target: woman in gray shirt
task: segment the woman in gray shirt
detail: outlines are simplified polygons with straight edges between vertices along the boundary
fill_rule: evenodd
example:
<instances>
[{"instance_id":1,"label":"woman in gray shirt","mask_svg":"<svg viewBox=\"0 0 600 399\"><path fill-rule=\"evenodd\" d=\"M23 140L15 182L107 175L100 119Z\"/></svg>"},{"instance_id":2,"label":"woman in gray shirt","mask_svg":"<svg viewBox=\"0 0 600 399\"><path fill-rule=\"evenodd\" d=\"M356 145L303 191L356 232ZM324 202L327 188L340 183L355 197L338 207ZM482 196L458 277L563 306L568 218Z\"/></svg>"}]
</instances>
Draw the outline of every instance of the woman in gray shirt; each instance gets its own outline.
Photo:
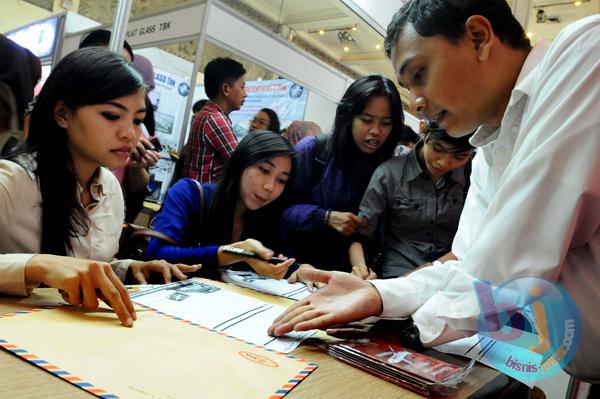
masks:
<instances>
[{"instance_id":1,"label":"woman in gray shirt","mask_svg":"<svg viewBox=\"0 0 600 399\"><path fill-rule=\"evenodd\" d=\"M361 202L359 213L365 220L358 233L358 237L349 250L352 273L364 278L374 278L374 273L368 268L363 245L368 246L370 255L381 252L378 261L380 277L389 278L400 276L423 264L437 259L450 251L468 188L471 156L474 150L468 140L470 136L455 138L449 136L433 122L427 124L426 137L413 149L381 164L374 173ZM369 260L373 260L374 256L369 256Z\"/></svg>"}]
</instances>

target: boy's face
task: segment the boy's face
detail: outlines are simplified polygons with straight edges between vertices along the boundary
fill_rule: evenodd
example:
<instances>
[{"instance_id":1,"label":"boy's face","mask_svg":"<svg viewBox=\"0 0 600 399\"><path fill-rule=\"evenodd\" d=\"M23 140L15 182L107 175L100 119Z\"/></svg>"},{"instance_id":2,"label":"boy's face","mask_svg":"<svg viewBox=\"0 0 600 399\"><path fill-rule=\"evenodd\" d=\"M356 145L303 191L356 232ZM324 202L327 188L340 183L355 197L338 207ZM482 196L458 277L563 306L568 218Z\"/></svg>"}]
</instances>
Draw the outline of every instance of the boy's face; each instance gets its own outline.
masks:
<instances>
[{"instance_id":1,"label":"boy's face","mask_svg":"<svg viewBox=\"0 0 600 399\"><path fill-rule=\"evenodd\" d=\"M235 80L231 85L228 85L228 89L225 93L225 96L230 105L232 110L239 110L243 106L245 99L247 95L245 91L245 75Z\"/></svg>"},{"instance_id":2,"label":"boy's face","mask_svg":"<svg viewBox=\"0 0 600 399\"><path fill-rule=\"evenodd\" d=\"M455 45L442 36L423 37L416 32L411 24L407 24L391 52L391 59L399 84L409 89L411 106L417 113L424 115L430 120L434 120L453 137L460 137L471 132L480 125L486 122L490 105L485 98L493 98L484 85L486 79L494 78L483 73L482 64L478 59L478 53L467 34Z\"/></svg>"}]
</instances>

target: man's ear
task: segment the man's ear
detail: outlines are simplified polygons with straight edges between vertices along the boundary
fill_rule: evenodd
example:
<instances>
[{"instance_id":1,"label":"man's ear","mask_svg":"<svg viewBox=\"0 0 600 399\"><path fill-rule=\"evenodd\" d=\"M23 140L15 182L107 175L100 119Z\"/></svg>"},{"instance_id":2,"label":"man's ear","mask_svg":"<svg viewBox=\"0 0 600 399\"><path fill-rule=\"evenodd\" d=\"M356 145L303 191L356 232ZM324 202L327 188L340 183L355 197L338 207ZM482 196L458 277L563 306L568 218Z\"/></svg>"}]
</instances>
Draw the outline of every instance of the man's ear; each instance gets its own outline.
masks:
<instances>
[{"instance_id":1,"label":"man's ear","mask_svg":"<svg viewBox=\"0 0 600 399\"><path fill-rule=\"evenodd\" d=\"M484 62L489 58L492 47L495 41L495 35L490 22L487 18L479 15L470 16L465 23L466 33L471 41L474 49L477 53L477 58L480 62Z\"/></svg>"},{"instance_id":2,"label":"man's ear","mask_svg":"<svg viewBox=\"0 0 600 399\"><path fill-rule=\"evenodd\" d=\"M225 83L222 83L220 89L220 93L224 98L228 98L229 95L231 90L231 86L227 82L223 82Z\"/></svg>"},{"instance_id":3,"label":"man's ear","mask_svg":"<svg viewBox=\"0 0 600 399\"><path fill-rule=\"evenodd\" d=\"M58 100L54 108L54 118L57 124L61 127L65 129L68 127L68 123L70 114L70 111L66 105L63 100Z\"/></svg>"}]
</instances>

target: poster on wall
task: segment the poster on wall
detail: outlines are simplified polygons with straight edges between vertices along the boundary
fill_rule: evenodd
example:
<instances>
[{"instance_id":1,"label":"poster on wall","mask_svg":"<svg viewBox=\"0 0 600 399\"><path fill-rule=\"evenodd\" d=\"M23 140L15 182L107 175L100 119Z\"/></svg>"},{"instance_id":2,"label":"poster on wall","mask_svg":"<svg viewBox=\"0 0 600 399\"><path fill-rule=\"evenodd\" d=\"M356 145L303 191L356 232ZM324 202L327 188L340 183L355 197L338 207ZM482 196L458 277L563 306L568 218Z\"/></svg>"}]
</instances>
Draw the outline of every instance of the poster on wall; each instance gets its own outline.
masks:
<instances>
[{"instance_id":1,"label":"poster on wall","mask_svg":"<svg viewBox=\"0 0 600 399\"><path fill-rule=\"evenodd\" d=\"M308 95L308 91L304 86L285 79L277 79L279 80L257 81L248 81L245 88L247 95L243 106L240 110L232 112L230 116L237 136L240 137L246 134L249 128L250 123L256 114L263 108L272 108L278 115L280 120L281 128L288 126L292 121L303 119Z\"/></svg>"},{"instance_id":2,"label":"poster on wall","mask_svg":"<svg viewBox=\"0 0 600 399\"><path fill-rule=\"evenodd\" d=\"M168 149L179 150L179 141L186 103L190 88L187 78L154 67L155 88L147 94L154 110L155 126L155 133L163 147L161 158L157 164L149 170L151 180L149 185L150 195L148 199L159 202L163 199L169 184L175 165L168 155Z\"/></svg>"}]
</instances>

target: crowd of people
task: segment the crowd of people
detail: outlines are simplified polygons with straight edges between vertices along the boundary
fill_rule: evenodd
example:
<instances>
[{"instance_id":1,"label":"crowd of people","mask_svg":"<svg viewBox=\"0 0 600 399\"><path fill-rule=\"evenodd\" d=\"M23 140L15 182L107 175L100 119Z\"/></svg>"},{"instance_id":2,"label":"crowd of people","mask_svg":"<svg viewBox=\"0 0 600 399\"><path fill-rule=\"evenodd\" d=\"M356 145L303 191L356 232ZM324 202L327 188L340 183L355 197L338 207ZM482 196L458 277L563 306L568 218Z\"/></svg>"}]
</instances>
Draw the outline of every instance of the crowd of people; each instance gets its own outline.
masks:
<instances>
[{"instance_id":1,"label":"crowd of people","mask_svg":"<svg viewBox=\"0 0 600 399\"><path fill-rule=\"evenodd\" d=\"M332 131L324 133L311 121L296 121L283 130L276 111L262 108L250 123L250 132L238 143L228 114L244 106L245 66L229 58L217 58L205 65L204 82L208 100L195 106L190 135L180 157L181 177L170 188L152 227L171 240L151 239L144 260L115 260L122 224L125 219L125 201L148 182L148 168L159 159L147 137L150 79L145 79L132 63L137 57L126 44L122 56L105 50L110 34L95 34L55 66L28 114L26 138L0 159L0 292L24 296L41 284L61 289L66 302L96 308L99 298L109 303L125 326L132 326L135 315L123 281L145 282L151 273L162 274L165 281L195 275L218 277L217 270L244 262L257 273L272 278L317 283L324 288L289 308L268 330L272 335L337 325L372 316L410 318L422 344L431 346L475 333L481 312L474 293L474 281L487 281L498 286L520 275L545 278L560 284L576 302L582 321L580 348L566 369L570 374L600 383L600 363L592 350L600 334L600 323L592 314L599 296L600 272L598 255L600 130L597 108L600 104L600 16L592 16L568 25L550 46L541 42L533 48L504 0L464 1L411 0L401 7L389 25L384 46L400 85L410 90L412 108L423 120L418 134L405 125L401 98L393 82L379 75L364 76L351 83L336 107ZM16 99L20 130L38 73L30 54L0 36L1 52L10 51L28 68L0 72L0 78ZM248 260L222 250L228 244L257 253L261 259ZM2 112L2 128L9 132L8 112ZM276 265L268 262L275 255L282 261Z\"/></svg>"}]
</instances>

